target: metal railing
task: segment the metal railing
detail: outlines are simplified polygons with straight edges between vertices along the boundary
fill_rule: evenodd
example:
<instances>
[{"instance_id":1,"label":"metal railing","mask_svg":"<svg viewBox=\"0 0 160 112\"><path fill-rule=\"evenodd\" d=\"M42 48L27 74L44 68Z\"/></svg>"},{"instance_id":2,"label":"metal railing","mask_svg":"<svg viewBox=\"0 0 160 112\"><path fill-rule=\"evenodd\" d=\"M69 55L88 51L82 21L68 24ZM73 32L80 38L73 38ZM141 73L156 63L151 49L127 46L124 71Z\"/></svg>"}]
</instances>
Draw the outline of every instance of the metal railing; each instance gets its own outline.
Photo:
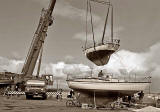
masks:
<instances>
[{"instance_id":1,"label":"metal railing","mask_svg":"<svg viewBox=\"0 0 160 112\"><path fill-rule=\"evenodd\" d=\"M106 41L102 42L104 43L95 43L95 46L94 45L94 44L87 44L86 47L82 47L83 49L84 50L95 47L99 46L104 45L111 44L116 45L120 45L120 39L113 39L113 41L108 41L110 40Z\"/></svg>"}]
</instances>

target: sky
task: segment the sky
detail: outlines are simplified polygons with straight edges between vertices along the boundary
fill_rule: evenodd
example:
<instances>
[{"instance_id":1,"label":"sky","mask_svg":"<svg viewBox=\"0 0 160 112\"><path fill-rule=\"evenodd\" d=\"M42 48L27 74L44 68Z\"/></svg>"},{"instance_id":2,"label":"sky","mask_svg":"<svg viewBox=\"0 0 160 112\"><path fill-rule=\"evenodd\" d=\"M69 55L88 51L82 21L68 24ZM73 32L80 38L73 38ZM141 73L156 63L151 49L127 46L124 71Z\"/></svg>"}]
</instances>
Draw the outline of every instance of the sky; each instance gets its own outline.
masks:
<instances>
[{"instance_id":1,"label":"sky","mask_svg":"<svg viewBox=\"0 0 160 112\"><path fill-rule=\"evenodd\" d=\"M159 35L160 23L160 13L159 0L111 0L114 7L114 37L120 39L120 48L111 58L108 64L103 67L97 67L85 57L82 47L85 42L85 30L86 0L57 0L56 6L53 12L54 22L52 26L48 30L48 35L45 41L44 51L42 65L42 69L41 73L45 73L44 72L53 74L57 77L64 79L66 78L66 74L78 75L82 74L85 75L90 73L90 65L94 70L96 75L100 69L104 69L104 71L111 72L117 74L121 74L128 73L137 74L141 76L151 75L153 78L153 90L160 91L160 88L155 88L158 83L160 70L160 63L159 59L160 55L159 51L160 47L160 39ZM48 6L49 0L0 0L0 53L0 72L5 70L13 72L21 72L21 69L26 56L33 36L38 24L41 11L41 9ZM104 22L104 18L106 14L106 7L99 4L92 3L93 15L94 27L95 31L96 39L100 39L102 32ZM107 38L109 35L109 29L107 29ZM88 42L92 40L91 38L88 38Z\"/></svg>"}]
</instances>

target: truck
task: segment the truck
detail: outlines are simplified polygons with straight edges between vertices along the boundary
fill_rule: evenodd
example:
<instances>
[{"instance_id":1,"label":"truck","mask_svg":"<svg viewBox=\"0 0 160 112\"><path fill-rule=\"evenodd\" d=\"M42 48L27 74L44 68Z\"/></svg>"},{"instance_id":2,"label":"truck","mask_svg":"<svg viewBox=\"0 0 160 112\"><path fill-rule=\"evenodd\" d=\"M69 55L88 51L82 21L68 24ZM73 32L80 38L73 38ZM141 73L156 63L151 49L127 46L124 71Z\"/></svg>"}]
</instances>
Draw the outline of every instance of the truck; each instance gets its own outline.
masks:
<instances>
[{"instance_id":1,"label":"truck","mask_svg":"<svg viewBox=\"0 0 160 112\"><path fill-rule=\"evenodd\" d=\"M40 96L43 97L41 98L45 100L46 98L47 100L47 96L46 91L47 93L46 88L46 84L44 80L30 79L31 80L27 80L25 86L26 84L25 91L26 99L31 99L35 96Z\"/></svg>"},{"instance_id":2,"label":"truck","mask_svg":"<svg viewBox=\"0 0 160 112\"><path fill-rule=\"evenodd\" d=\"M46 94L48 90L48 86L52 86L53 84L53 75L49 74L42 74L42 76L40 77L33 77L33 78L26 81L25 84L25 91L26 99L31 99L35 97L33 96L39 97L40 95L43 100L47 99L47 94Z\"/></svg>"}]
</instances>

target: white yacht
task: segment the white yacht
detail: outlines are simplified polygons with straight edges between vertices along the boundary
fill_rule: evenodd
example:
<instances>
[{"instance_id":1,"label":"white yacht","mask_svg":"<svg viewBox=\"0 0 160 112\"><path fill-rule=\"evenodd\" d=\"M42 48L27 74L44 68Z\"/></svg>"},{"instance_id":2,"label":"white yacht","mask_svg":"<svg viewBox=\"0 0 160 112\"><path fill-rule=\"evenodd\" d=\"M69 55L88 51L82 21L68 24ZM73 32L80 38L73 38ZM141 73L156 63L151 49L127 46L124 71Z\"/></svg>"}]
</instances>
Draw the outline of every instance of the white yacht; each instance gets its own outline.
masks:
<instances>
[{"instance_id":1,"label":"white yacht","mask_svg":"<svg viewBox=\"0 0 160 112\"><path fill-rule=\"evenodd\" d=\"M133 81L129 81L121 80L114 78L76 78L78 79L73 79L67 80L67 81L69 88L79 91L94 92L99 93L106 95L114 94L119 96L127 96L125 95L129 96L134 94L140 91L144 91L150 83L151 82L145 81L147 82L142 81L142 82Z\"/></svg>"}]
</instances>

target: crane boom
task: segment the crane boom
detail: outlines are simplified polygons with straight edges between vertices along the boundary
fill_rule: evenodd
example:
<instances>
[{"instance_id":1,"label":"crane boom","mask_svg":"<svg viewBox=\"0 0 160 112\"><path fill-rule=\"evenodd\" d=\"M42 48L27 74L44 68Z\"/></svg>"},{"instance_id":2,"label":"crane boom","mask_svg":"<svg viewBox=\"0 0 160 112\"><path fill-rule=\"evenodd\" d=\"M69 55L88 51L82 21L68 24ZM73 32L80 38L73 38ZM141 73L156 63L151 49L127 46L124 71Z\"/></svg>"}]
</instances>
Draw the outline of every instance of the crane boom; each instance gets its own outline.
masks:
<instances>
[{"instance_id":1,"label":"crane boom","mask_svg":"<svg viewBox=\"0 0 160 112\"><path fill-rule=\"evenodd\" d=\"M33 72L39 55L43 44L45 39L47 35L47 31L49 26L51 26L53 22L52 13L55 6L56 0L51 0L48 8L46 9L42 9L41 16L40 18L38 27L35 33L27 56L22 70L22 73L24 77L32 77Z\"/></svg>"}]
</instances>

